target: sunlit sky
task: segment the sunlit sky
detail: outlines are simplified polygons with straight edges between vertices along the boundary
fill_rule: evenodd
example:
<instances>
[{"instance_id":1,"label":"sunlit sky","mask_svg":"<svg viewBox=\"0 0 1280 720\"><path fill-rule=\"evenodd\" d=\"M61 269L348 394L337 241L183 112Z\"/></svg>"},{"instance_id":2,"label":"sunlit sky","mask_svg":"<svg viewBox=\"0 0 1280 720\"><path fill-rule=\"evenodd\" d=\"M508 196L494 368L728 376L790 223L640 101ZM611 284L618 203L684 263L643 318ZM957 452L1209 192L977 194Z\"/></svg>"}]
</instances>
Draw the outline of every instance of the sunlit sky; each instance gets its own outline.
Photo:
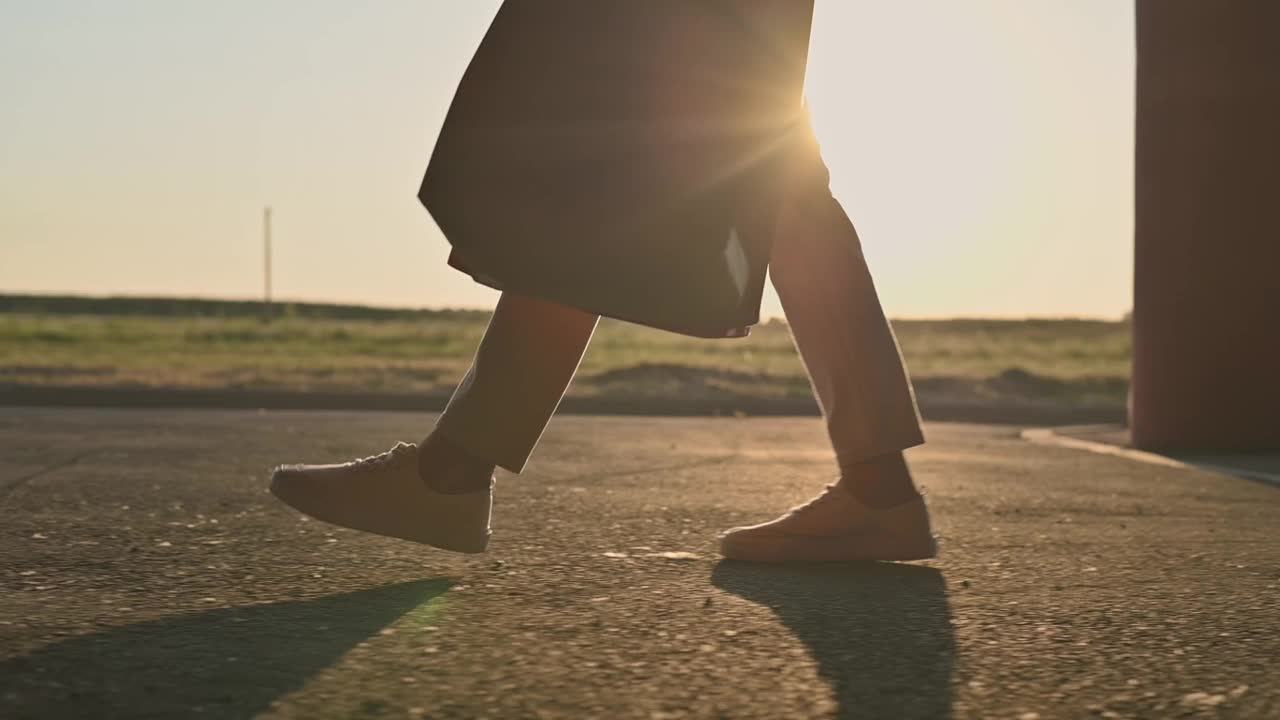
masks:
<instances>
[{"instance_id":1,"label":"sunlit sky","mask_svg":"<svg viewBox=\"0 0 1280 720\"><path fill-rule=\"evenodd\" d=\"M261 293L261 215L264 204L275 208L275 293L282 298L408 306L491 307L497 296L444 264L448 246L414 196L454 87L499 2L492 0L218 0L0 0L0 291L257 298ZM1000 316L1119 316L1129 309L1131 287L1133 3L1104 0L818 0L807 91L836 192L856 222L886 310L894 317ZM781 314L771 290L763 313Z\"/></svg>"}]
</instances>

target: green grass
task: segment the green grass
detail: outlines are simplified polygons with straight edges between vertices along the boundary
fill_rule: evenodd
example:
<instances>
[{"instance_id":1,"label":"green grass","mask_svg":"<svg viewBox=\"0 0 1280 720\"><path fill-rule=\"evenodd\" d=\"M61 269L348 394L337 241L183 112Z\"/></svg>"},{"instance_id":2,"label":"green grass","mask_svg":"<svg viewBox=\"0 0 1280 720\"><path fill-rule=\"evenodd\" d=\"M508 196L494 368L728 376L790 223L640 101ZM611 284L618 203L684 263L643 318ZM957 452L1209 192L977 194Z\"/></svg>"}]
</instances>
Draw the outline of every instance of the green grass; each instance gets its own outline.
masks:
<instances>
[{"instance_id":1,"label":"green grass","mask_svg":"<svg viewBox=\"0 0 1280 720\"><path fill-rule=\"evenodd\" d=\"M264 321L253 304L169 301L154 306L103 299L104 312L86 312L97 307L87 298L60 305L0 298L0 383L27 385L68 385L408 392L447 394L462 375L484 331L487 313L468 311L406 311L342 308L327 314L321 305L286 307L272 321ZM1057 401L1121 403L1127 384L1130 348L1128 323L1078 320L895 321L894 328L921 397L947 395L995 402L1011 394ZM752 397L803 397L810 391L784 322L766 322L743 340L700 340L607 320L601 323L572 392L579 395L656 396L738 395Z\"/></svg>"}]
</instances>

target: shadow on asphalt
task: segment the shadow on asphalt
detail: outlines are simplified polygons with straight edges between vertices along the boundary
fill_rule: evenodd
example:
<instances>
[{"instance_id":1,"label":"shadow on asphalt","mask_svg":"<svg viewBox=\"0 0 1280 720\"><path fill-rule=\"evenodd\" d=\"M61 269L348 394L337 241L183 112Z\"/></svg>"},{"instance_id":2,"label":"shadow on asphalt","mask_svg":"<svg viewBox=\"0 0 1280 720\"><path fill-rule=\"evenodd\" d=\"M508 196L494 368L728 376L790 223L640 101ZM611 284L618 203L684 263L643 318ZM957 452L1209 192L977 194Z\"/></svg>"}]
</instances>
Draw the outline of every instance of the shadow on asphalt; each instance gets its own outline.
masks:
<instances>
[{"instance_id":1,"label":"shadow on asphalt","mask_svg":"<svg viewBox=\"0 0 1280 720\"><path fill-rule=\"evenodd\" d=\"M247 718L268 709L274 700L301 687L310 677L334 663L349 650L414 609L445 592L451 584L445 579L405 583L311 600L268 604L189 614L122 627L58 642L31 654L0 663L0 715L12 718L61 718L168 717Z\"/></svg>"},{"instance_id":2,"label":"shadow on asphalt","mask_svg":"<svg viewBox=\"0 0 1280 720\"><path fill-rule=\"evenodd\" d=\"M839 706L837 717L843 720L867 718L951 718L951 677L956 654L950 609L942 573L930 567L888 563L857 565L770 566L722 561L713 570L712 583L718 588L773 609L782 623L806 645L819 665L819 674L832 686Z\"/></svg>"}]
</instances>

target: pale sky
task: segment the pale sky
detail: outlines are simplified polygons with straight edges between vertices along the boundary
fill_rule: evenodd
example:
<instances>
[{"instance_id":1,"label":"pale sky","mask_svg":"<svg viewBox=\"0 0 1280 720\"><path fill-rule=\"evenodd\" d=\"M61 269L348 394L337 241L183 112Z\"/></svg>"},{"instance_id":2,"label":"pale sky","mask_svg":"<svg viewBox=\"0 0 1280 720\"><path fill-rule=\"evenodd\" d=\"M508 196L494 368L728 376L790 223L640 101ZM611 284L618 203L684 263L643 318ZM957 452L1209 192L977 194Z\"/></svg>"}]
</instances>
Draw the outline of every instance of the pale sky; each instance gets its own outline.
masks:
<instances>
[{"instance_id":1,"label":"pale sky","mask_svg":"<svg viewBox=\"0 0 1280 720\"><path fill-rule=\"evenodd\" d=\"M269 203L275 212L275 287L278 298L405 306L490 307L497 295L444 265L448 246L416 199L416 191L454 87L499 2L484 0L0 0L0 291L253 298L261 295L261 211ZM819 0L807 90L837 195L854 219L887 311L893 317L1119 316L1130 308L1132 227L1133 8L1117 0ZM781 313L769 290L763 314Z\"/></svg>"}]
</instances>

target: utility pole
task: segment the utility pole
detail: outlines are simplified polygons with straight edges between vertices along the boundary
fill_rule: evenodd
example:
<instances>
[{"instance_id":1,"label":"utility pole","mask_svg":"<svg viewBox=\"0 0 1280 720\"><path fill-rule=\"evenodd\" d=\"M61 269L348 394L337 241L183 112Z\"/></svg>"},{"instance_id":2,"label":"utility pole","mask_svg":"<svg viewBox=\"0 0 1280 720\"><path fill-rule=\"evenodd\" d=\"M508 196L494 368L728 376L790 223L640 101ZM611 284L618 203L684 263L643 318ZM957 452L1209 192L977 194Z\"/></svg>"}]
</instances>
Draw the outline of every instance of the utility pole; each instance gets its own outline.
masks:
<instances>
[{"instance_id":1,"label":"utility pole","mask_svg":"<svg viewBox=\"0 0 1280 720\"><path fill-rule=\"evenodd\" d=\"M263 218L264 266L264 318L269 320L272 315L272 211L271 206L264 207Z\"/></svg>"}]
</instances>

